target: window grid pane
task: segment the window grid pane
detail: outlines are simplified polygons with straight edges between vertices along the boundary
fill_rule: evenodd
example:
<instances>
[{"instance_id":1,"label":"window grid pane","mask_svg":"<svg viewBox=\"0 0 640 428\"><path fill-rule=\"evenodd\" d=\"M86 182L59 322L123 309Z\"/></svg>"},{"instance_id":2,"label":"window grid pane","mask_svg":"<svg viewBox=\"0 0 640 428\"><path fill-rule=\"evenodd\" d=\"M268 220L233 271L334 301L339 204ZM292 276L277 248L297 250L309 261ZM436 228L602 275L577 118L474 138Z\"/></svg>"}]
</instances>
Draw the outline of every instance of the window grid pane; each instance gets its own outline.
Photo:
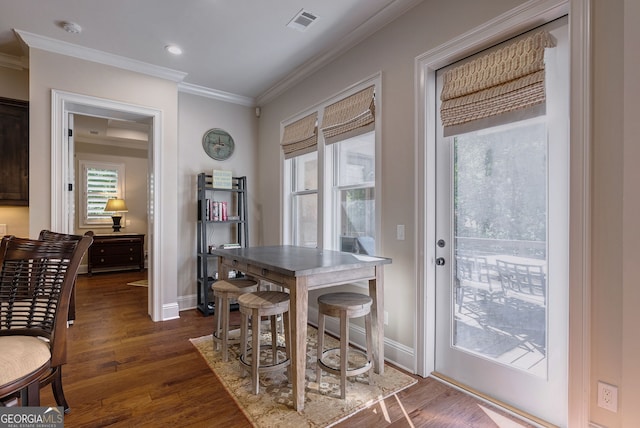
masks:
<instances>
[{"instance_id":1,"label":"window grid pane","mask_svg":"<svg viewBox=\"0 0 640 428\"><path fill-rule=\"evenodd\" d=\"M337 172L336 182L337 186L342 186L357 185L365 183L369 183L373 184L375 181L375 146L374 133L371 132L366 134L337 143Z\"/></svg>"},{"instance_id":2,"label":"window grid pane","mask_svg":"<svg viewBox=\"0 0 640 428\"><path fill-rule=\"evenodd\" d=\"M110 219L111 214L104 211L107 200L118 196L118 169L110 169L87 168L87 175L86 179L87 185L87 220Z\"/></svg>"},{"instance_id":3,"label":"window grid pane","mask_svg":"<svg viewBox=\"0 0 640 428\"><path fill-rule=\"evenodd\" d=\"M317 247L318 208L317 199L317 193L310 193L308 194L294 195L293 199L294 203L294 245L315 248Z\"/></svg>"},{"instance_id":4,"label":"window grid pane","mask_svg":"<svg viewBox=\"0 0 640 428\"><path fill-rule=\"evenodd\" d=\"M342 251L374 255L376 234L375 215L375 136L374 131L334 144L334 222L333 226L334 234L338 241L336 247Z\"/></svg>"},{"instance_id":5,"label":"window grid pane","mask_svg":"<svg viewBox=\"0 0 640 428\"><path fill-rule=\"evenodd\" d=\"M292 190L294 193L302 191L317 190L318 186L317 151L296 157L291 160L293 173L292 176L293 181L292 186Z\"/></svg>"},{"instance_id":6,"label":"window grid pane","mask_svg":"<svg viewBox=\"0 0 640 428\"><path fill-rule=\"evenodd\" d=\"M292 225L292 235L293 245L309 247L313 248L317 247L318 226L318 205L317 201L318 175L317 163L318 158L317 151L299 156L290 159L291 165L291 177Z\"/></svg>"}]
</instances>

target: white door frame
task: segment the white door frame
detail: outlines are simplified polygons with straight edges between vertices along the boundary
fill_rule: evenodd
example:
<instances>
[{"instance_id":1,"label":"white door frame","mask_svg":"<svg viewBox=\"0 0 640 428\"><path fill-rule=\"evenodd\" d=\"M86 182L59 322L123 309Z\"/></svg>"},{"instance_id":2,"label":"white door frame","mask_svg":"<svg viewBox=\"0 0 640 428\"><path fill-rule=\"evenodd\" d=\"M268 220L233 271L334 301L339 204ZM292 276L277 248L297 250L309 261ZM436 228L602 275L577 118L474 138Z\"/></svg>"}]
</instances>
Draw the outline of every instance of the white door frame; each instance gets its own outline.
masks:
<instances>
[{"instance_id":1,"label":"white door frame","mask_svg":"<svg viewBox=\"0 0 640 428\"><path fill-rule=\"evenodd\" d=\"M570 202L569 335L569 413L567 419L571 428L587 426L589 419L589 382L590 277L588 268L590 257L590 112L591 108L590 71L590 0L531 0L485 24L417 57L415 61L416 94L415 103L416 142L415 146L416 172L416 256L417 281L415 346L416 356L416 373L428 377L434 369L435 329L435 214L435 133L435 74L436 70L505 39L569 13L571 63L570 138Z\"/></svg>"},{"instance_id":2,"label":"white door frame","mask_svg":"<svg viewBox=\"0 0 640 428\"><path fill-rule=\"evenodd\" d=\"M149 137L148 204L147 210L148 220L148 246L149 250L148 269L149 286L148 291L148 313L155 322L168 318L163 312L163 296L164 284L159 269L162 265L163 255L161 242L160 227L162 223L162 212L159 198L161 194L162 180L161 144L162 140L162 110L105 99L62 91L53 89L52 94L51 141L51 228L62 233L73 233L69 220L69 198L73 198L76 193L67 191L67 179L70 168L70 155L67 140L68 118L70 113L110 118L149 122L151 129Z\"/></svg>"}]
</instances>

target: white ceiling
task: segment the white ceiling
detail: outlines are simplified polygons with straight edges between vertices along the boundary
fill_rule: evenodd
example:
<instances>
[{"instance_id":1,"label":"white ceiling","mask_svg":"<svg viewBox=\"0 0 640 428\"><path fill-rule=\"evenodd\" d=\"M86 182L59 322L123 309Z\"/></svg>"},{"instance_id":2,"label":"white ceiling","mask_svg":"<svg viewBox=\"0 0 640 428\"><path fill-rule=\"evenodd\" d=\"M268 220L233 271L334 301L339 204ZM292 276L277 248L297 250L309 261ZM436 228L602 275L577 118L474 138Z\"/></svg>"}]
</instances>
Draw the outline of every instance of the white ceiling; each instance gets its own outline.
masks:
<instances>
[{"instance_id":1,"label":"white ceiling","mask_svg":"<svg viewBox=\"0 0 640 428\"><path fill-rule=\"evenodd\" d=\"M118 0L0 0L0 65L16 63L15 57L24 57L27 52L19 41L15 29L23 35L36 37L42 42L63 44L66 51L75 50L74 56L94 58L95 50L122 58L126 62L139 62L185 73L181 85L232 95L247 100L247 104L264 102L334 58L414 6L422 0ZM319 17L304 33L287 27L287 24L303 8ZM74 34L63 31L61 22L75 22L83 28L80 34ZM168 54L164 48L168 43L182 46L183 54L177 57Z\"/></svg>"}]
</instances>

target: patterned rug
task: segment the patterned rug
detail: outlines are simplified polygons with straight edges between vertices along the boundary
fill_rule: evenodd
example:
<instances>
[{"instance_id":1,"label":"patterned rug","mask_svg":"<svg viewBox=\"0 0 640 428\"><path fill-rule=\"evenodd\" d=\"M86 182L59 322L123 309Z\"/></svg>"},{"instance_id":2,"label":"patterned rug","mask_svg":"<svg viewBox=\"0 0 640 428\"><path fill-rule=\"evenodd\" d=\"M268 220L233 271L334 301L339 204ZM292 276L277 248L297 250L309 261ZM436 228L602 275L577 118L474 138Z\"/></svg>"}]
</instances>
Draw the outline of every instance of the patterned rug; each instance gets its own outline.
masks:
<instances>
[{"instance_id":1,"label":"patterned rug","mask_svg":"<svg viewBox=\"0 0 640 428\"><path fill-rule=\"evenodd\" d=\"M414 378L386 365L384 375L373 374L373 383L369 386L367 373L348 380L345 400L340 399L340 383L339 378L326 372L322 373L321 385L317 384L315 375L317 330L308 325L305 409L301 412L294 411L293 407L291 386L287 383L286 368L281 373L260 376L260 394L254 396L250 391L251 383L250 376L242 377L238 359L239 345L230 346L229 362L222 363L220 352L214 351L211 335L190 340L200 353L253 425L260 428L283 427L329 427L349 417L387 397L412 385L417 382ZM339 342L330 336L325 337L325 349L339 346Z\"/></svg>"}]
</instances>

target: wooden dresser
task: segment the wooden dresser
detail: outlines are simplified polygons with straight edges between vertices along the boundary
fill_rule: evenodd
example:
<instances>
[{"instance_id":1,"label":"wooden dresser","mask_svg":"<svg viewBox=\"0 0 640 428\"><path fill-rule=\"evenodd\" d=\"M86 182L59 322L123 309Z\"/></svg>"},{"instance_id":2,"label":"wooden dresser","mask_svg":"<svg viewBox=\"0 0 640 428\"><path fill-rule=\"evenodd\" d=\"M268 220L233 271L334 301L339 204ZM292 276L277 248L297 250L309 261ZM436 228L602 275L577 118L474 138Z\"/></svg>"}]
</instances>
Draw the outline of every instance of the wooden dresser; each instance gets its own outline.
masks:
<instances>
[{"instance_id":1,"label":"wooden dresser","mask_svg":"<svg viewBox=\"0 0 640 428\"><path fill-rule=\"evenodd\" d=\"M91 275L94 269L107 270L144 269L144 234L130 233L115 233L111 234L94 235L93 243L90 247L88 253L88 274Z\"/></svg>"}]
</instances>

